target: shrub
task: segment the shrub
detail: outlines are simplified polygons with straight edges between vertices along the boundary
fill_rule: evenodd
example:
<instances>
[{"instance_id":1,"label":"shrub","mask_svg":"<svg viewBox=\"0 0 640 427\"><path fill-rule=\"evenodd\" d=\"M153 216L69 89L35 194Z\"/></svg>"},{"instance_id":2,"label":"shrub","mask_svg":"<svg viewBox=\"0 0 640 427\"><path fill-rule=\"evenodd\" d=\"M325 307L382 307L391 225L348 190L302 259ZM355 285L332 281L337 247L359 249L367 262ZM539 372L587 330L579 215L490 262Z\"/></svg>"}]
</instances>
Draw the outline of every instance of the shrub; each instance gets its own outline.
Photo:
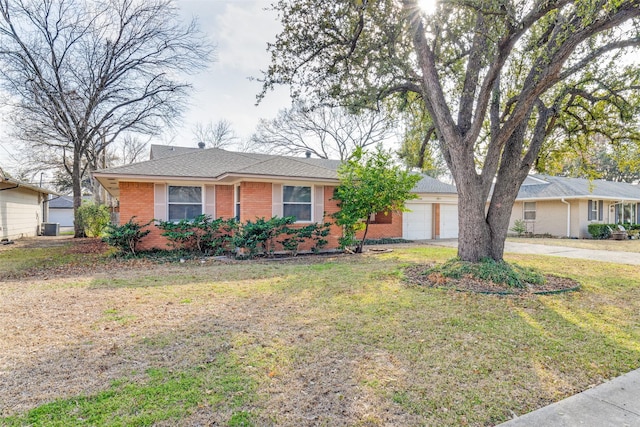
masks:
<instances>
[{"instance_id":1,"label":"shrub","mask_svg":"<svg viewBox=\"0 0 640 427\"><path fill-rule=\"evenodd\" d=\"M605 224L588 224L588 231L594 239L606 239L610 238L611 234L612 226ZM615 225L613 227L617 228Z\"/></svg>"},{"instance_id":2,"label":"shrub","mask_svg":"<svg viewBox=\"0 0 640 427\"><path fill-rule=\"evenodd\" d=\"M135 217L132 217L127 223L120 225L109 224L107 227L107 233L103 240L109 245L118 248L122 253L135 255L137 246L141 239L150 233L150 230L143 230L153 222L153 220L145 224L141 224L134 221Z\"/></svg>"},{"instance_id":3,"label":"shrub","mask_svg":"<svg viewBox=\"0 0 640 427\"><path fill-rule=\"evenodd\" d=\"M247 220L233 236L233 245L237 248L241 249L245 252L245 255L251 258L257 254L259 247L264 254L273 255L275 248L275 238L284 232L286 226L295 223L295 217L273 217L268 220L264 218L257 218L255 221Z\"/></svg>"},{"instance_id":4,"label":"shrub","mask_svg":"<svg viewBox=\"0 0 640 427\"><path fill-rule=\"evenodd\" d=\"M518 237L521 237L526 231L526 225L524 221L524 220L519 219L515 221L514 220L514 225L510 230L516 233Z\"/></svg>"},{"instance_id":5,"label":"shrub","mask_svg":"<svg viewBox=\"0 0 640 427\"><path fill-rule=\"evenodd\" d=\"M89 201L85 201L78 209L78 217L80 220L85 233L89 237L99 237L110 223L110 213L108 207L104 205L99 205Z\"/></svg>"},{"instance_id":6,"label":"shrub","mask_svg":"<svg viewBox=\"0 0 640 427\"><path fill-rule=\"evenodd\" d=\"M229 249L229 244L233 234L237 228L237 223L235 219L225 220L221 218L215 219L208 215L202 214L191 220L183 219L176 223L169 221L157 221L156 226L164 232L161 234L169 240L168 244L176 249L180 249L192 251L198 251L202 253L213 253L217 255Z\"/></svg>"},{"instance_id":7,"label":"shrub","mask_svg":"<svg viewBox=\"0 0 640 427\"><path fill-rule=\"evenodd\" d=\"M208 240L205 243L205 248L216 256L227 252L232 252L232 245L233 237L239 228L239 222L234 218L225 220L221 218L211 221L211 233Z\"/></svg>"},{"instance_id":8,"label":"shrub","mask_svg":"<svg viewBox=\"0 0 640 427\"><path fill-rule=\"evenodd\" d=\"M298 255L299 245L308 240L315 242L311 249L314 253L318 253L328 242L325 238L330 232L330 227L331 223L318 224L314 223L298 228L283 227L282 231L287 237L277 242L282 245L284 250L288 251L294 256Z\"/></svg>"},{"instance_id":9,"label":"shrub","mask_svg":"<svg viewBox=\"0 0 640 427\"><path fill-rule=\"evenodd\" d=\"M531 269L501 261L497 262L493 259L487 258L478 263L467 262L454 258L441 265L433 267L424 273L427 274L438 273L445 277L457 279L469 276L478 279L507 284L512 287L523 288L528 284L543 284L545 280L543 275Z\"/></svg>"},{"instance_id":10,"label":"shrub","mask_svg":"<svg viewBox=\"0 0 640 427\"><path fill-rule=\"evenodd\" d=\"M171 246L175 249L192 249L193 242L192 242L195 232L193 229L193 223L189 220L183 219L176 223L169 221L158 220L155 226L164 231L160 234L168 239L167 245Z\"/></svg>"}]
</instances>

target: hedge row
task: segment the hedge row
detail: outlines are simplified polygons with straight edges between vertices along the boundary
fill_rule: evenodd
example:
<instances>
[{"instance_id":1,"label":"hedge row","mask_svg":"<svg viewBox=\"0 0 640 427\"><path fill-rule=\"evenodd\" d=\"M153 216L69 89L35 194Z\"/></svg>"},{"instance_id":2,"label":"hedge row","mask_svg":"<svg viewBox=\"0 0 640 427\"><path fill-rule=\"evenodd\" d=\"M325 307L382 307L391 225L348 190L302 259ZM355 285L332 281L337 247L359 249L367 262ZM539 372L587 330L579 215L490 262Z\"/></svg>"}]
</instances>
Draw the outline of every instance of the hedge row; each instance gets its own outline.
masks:
<instances>
[{"instance_id":1,"label":"hedge row","mask_svg":"<svg viewBox=\"0 0 640 427\"><path fill-rule=\"evenodd\" d=\"M588 224L588 231L594 239L607 239L611 237L612 231L618 230L619 225L622 225L627 231L640 230L640 224Z\"/></svg>"},{"instance_id":2,"label":"hedge row","mask_svg":"<svg viewBox=\"0 0 640 427\"><path fill-rule=\"evenodd\" d=\"M234 219L214 219L210 216L203 214L191 220L182 220L176 223L168 221L155 220L156 224L168 241L168 245L175 250L195 252L208 255L232 254L237 257L252 257L259 253L269 256L273 256L277 244L292 255L297 255L300 245L305 242L311 242L311 251L318 252L329 242L325 239L328 235L330 223L293 226L295 217L274 217L270 219L260 218L242 223ZM150 232L147 228L154 221L144 224L140 224L134 221L135 216L122 226L110 225L103 240L124 253L135 254L137 246L141 239Z\"/></svg>"}]
</instances>

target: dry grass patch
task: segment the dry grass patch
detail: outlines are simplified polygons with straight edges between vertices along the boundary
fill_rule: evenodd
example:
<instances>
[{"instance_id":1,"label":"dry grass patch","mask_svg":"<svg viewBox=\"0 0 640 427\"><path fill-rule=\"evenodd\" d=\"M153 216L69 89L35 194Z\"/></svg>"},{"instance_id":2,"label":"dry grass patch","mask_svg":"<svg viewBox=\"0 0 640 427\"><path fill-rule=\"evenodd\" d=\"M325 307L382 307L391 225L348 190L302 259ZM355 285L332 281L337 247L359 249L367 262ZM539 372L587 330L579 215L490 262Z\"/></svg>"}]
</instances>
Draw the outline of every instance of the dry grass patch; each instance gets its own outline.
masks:
<instances>
[{"instance_id":1,"label":"dry grass patch","mask_svg":"<svg viewBox=\"0 0 640 427\"><path fill-rule=\"evenodd\" d=\"M638 367L640 352L640 281L634 268L548 257L510 256L509 261L574 278L582 284L581 292L554 296L506 297L470 294L405 285L401 271L410 264L440 262L453 256L453 249L413 247L382 255L310 258L286 262L196 263L153 265L66 277L0 282L0 341L5 345L0 363L1 425L45 424L77 425L395 425L492 425L536 408Z\"/></svg>"},{"instance_id":2,"label":"dry grass patch","mask_svg":"<svg viewBox=\"0 0 640 427\"><path fill-rule=\"evenodd\" d=\"M538 244L552 246L560 246L594 250L619 251L625 252L640 253L640 240L604 240L582 239L539 238L508 238L508 242L521 243Z\"/></svg>"}]
</instances>

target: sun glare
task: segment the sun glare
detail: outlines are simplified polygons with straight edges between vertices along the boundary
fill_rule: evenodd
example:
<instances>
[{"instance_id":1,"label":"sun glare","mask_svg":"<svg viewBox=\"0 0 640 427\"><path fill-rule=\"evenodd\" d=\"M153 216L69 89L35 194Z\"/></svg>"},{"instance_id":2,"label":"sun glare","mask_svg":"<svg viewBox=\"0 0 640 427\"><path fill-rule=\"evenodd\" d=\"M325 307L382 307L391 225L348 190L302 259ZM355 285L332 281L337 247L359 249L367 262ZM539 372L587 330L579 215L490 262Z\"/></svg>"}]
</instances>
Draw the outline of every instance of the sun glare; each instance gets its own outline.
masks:
<instances>
[{"instance_id":1,"label":"sun glare","mask_svg":"<svg viewBox=\"0 0 640 427\"><path fill-rule=\"evenodd\" d=\"M432 14L436 12L437 2L437 0L418 0L418 4L422 11L426 13L427 14Z\"/></svg>"}]
</instances>

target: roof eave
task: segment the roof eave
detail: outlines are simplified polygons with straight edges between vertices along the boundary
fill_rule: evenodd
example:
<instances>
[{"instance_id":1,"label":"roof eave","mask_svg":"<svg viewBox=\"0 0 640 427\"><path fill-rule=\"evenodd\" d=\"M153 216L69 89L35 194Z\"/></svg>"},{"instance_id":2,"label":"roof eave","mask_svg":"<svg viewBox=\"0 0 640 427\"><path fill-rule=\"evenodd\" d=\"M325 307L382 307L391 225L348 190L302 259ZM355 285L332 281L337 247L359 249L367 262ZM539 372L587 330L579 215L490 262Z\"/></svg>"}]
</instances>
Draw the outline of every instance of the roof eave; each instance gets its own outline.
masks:
<instances>
[{"instance_id":1,"label":"roof eave","mask_svg":"<svg viewBox=\"0 0 640 427\"><path fill-rule=\"evenodd\" d=\"M568 200L578 200L589 199L594 200L619 201L640 202L640 198L630 197L620 197L604 196L591 194L589 195L565 196L541 197L517 197L515 201L541 201Z\"/></svg>"},{"instance_id":2,"label":"roof eave","mask_svg":"<svg viewBox=\"0 0 640 427\"><path fill-rule=\"evenodd\" d=\"M36 186L29 184L24 183L20 181L10 178L6 178L2 181L16 186L15 189L23 188L31 190L39 193L48 194L59 196L60 194L55 191Z\"/></svg>"}]
</instances>

